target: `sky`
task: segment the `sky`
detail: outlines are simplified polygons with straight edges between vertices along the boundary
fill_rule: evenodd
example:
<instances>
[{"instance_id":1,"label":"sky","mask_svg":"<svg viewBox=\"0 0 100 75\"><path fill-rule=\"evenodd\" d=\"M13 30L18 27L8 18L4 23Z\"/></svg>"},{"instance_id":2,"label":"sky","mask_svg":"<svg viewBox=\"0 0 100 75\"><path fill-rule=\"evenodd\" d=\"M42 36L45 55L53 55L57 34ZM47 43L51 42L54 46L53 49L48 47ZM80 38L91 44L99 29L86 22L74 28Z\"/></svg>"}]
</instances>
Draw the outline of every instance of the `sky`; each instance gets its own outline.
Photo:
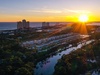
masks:
<instances>
[{"instance_id":1,"label":"sky","mask_svg":"<svg viewBox=\"0 0 100 75\"><path fill-rule=\"evenodd\" d=\"M19 21L23 19L25 19L32 22L40 22L44 21L53 22L63 22L78 21L78 17L82 14L84 14L88 15L89 19L89 21L100 21L100 0L0 0L0 22L14 22Z\"/></svg>"}]
</instances>

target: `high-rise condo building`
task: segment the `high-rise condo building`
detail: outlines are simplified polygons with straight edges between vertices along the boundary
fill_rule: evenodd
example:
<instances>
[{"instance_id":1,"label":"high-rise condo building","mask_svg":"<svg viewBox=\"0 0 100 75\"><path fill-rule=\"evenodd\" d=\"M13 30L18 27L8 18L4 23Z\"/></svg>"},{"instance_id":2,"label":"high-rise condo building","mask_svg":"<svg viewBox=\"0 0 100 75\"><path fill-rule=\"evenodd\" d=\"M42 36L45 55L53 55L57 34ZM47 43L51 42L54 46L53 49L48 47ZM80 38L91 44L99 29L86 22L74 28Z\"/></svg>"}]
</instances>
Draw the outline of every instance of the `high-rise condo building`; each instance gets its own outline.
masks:
<instances>
[{"instance_id":1,"label":"high-rise condo building","mask_svg":"<svg viewBox=\"0 0 100 75\"><path fill-rule=\"evenodd\" d=\"M21 23L21 21L17 22L17 29L29 29L29 21L26 22L26 20L24 18Z\"/></svg>"}]
</instances>

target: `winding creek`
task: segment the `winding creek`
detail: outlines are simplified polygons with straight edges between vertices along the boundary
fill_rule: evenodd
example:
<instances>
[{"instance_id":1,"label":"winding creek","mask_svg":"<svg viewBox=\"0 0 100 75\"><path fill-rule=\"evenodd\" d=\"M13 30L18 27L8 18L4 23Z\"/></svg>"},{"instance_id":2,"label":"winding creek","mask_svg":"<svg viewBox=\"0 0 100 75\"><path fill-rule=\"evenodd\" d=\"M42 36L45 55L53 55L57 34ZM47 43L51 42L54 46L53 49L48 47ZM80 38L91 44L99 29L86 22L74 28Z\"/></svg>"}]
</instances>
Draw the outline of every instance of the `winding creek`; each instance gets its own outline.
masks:
<instances>
[{"instance_id":1,"label":"winding creek","mask_svg":"<svg viewBox=\"0 0 100 75\"><path fill-rule=\"evenodd\" d=\"M90 41L82 42L78 43L77 47L70 47L63 51L57 53L57 54L50 57L45 60L38 62L34 71L34 75L53 75L54 70L54 66L55 66L58 60L59 59L63 56L61 55L67 54L71 53L70 52L78 49L85 45L89 44L90 43L94 41L92 40L88 40ZM71 46L70 44L69 46Z\"/></svg>"}]
</instances>

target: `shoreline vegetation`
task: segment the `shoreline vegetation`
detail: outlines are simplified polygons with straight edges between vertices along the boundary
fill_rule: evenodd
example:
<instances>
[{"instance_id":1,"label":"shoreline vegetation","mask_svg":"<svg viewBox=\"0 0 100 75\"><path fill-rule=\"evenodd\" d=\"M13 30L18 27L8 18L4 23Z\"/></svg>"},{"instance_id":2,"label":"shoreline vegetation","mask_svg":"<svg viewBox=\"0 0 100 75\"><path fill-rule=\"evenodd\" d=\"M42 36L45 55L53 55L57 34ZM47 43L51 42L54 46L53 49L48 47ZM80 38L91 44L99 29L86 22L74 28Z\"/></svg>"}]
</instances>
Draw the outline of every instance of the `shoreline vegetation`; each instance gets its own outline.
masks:
<instances>
[{"instance_id":1,"label":"shoreline vegetation","mask_svg":"<svg viewBox=\"0 0 100 75\"><path fill-rule=\"evenodd\" d=\"M77 45L77 43L81 40L79 39L78 39L69 43L69 44L60 45L59 47L56 47L45 52L34 53L34 50L30 50L20 46L18 41L14 39L9 39L9 36L4 35L0 35L0 41L1 39L0 46L0 74L4 75L8 74L9 75L15 75L13 74L20 75L33 75L34 69L35 66L37 62L44 60L49 57L55 54L57 53L55 52L58 52L57 50L65 47L68 46L68 45L73 43L73 46ZM62 50L59 51L60 52Z\"/></svg>"},{"instance_id":2,"label":"shoreline vegetation","mask_svg":"<svg viewBox=\"0 0 100 75\"><path fill-rule=\"evenodd\" d=\"M97 69L99 71L95 71L99 73L97 74L100 74L100 70L99 72L100 66L100 39L99 41L100 35L99 35L100 33L96 33L96 34L90 37L94 38L92 37L95 36L95 41L92 43L88 45L84 46L80 49L78 49L75 51L74 51L67 55L63 55L61 59L59 59L55 67L55 71L53 75L62 75L60 74L65 75L78 75L82 74L83 75L87 74L92 75L90 74L95 73L93 72Z\"/></svg>"}]
</instances>

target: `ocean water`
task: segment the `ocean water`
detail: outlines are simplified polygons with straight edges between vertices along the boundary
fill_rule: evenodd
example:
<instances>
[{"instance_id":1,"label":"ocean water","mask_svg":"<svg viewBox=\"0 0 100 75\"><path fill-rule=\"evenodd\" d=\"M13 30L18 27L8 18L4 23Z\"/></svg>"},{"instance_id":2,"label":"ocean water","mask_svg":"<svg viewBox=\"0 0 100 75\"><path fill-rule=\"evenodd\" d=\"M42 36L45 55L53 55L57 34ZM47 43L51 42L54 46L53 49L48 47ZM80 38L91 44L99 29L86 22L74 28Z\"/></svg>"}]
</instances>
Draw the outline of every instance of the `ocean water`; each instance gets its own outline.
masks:
<instances>
[{"instance_id":1,"label":"ocean water","mask_svg":"<svg viewBox=\"0 0 100 75\"><path fill-rule=\"evenodd\" d=\"M15 22L0 22L0 30L10 30L17 29L17 23ZM30 27L41 27L42 26L42 22L30 22ZM55 25L57 23L55 22L50 22L50 25Z\"/></svg>"},{"instance_id":2,"label":"ocean water","mask_svg":"<svg viewBox=\"0 0 100 75\"><path fill-rule=\"evenodd\" d=\"M9 22L1 22L0 25L0 30L10 30L18 28L17 27L17 23L11 22L7 23Z\"/></svg>"},{"instance_id":3,"label":"ocean water","mask_svg":"<svg viewBox=\"0 0 100 75\"><path fill-rule=\"evenodd\" d=\"M0 22L0 30L10 30L17 29L17 22ZM41 27L42 26L42 22L30 22L30 27ZM60 24L67 24L72 22L49 22L50 26L52 26L59 23ZM99 25L100 27L100 22L98 23L91 23L86 25Z\"/></svg>"}]
</instances>

